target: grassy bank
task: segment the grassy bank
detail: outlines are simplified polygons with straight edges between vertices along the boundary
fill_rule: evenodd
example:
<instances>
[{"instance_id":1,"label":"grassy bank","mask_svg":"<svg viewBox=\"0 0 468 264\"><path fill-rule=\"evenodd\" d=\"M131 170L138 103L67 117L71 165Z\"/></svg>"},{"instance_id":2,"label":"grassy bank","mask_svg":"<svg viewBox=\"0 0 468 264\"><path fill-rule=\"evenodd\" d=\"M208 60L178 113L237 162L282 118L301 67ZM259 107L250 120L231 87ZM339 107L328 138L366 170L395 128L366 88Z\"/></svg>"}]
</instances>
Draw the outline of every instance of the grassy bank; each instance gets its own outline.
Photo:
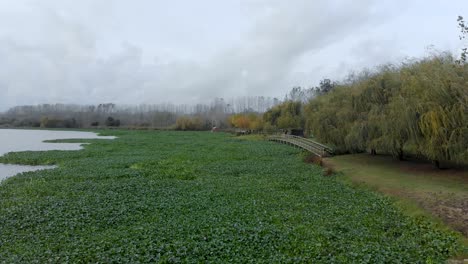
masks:
<instances>
[{"instance_id":1,"label":"grassy bank","mask_svg":"<svg viewBox=\"0 0 468 264\"><path fill-rule=\"evenodd\" d=\"M435 217L434 220L443 222L464 235L465 244L468 245L468 171L461 169L450 169L440 170L436 169L430 164L422 162L406 161L399 161L387 156L373 156L365 154L338 156L325 161L330 164L338 171L342 172L344 180L350 182L354 185L358 185L375 190L396 198L397 205L410 215Z\"/></svg>"},{"instance_id":2,"label":"grassy bank","mask_svg":"<svg viewBox=\"0 0 468 264\"><path fill-rule=\"evenodd\" d=\"M164 262L265 262L364 263L397 262L407 263L442 262L455 253L458 247L456 236L448 231L441 231L425 220L406 217L392 205L391 201L370 191L353 188L332 177L322 177L322 169L302 162L299 150L284 145L256 140L240 140L225 134L198 132L104 131L104 135L115 135L120 137L114 141L98 140L83 140L93 143L81 151L57 151L12 153L0 158L0 162L31 164L58 164L58 169L27 173L7 179L0 186L0 260L6 262L149 262L158 260Z\"/></svg>"}]
</instances>

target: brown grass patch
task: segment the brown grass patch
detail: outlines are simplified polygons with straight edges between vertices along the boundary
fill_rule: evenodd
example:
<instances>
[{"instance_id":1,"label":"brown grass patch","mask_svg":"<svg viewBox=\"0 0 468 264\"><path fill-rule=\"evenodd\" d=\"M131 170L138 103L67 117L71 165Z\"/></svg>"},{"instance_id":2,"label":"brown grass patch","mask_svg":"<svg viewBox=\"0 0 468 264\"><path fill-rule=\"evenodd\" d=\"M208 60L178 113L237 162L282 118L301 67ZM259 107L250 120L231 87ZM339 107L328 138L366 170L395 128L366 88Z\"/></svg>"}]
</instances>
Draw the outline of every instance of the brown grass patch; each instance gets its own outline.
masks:
<instances>
[{"instance_id":1,"label":"brown grass patch","mask_svg":"<svg viewBox=\"0 0 468 264\"><path fill-rule=\"evenodd\" d=\"M312 155L307 155L304 159L305 162L307 163L311 163L319 166L323 166L323 163L322 158L316 155L310 154Z\"/></svg>"},{"instance_id":2,"label":"brown grass patch","mask_svg":"<svg viewBox=\"0 0 468 264\"><path fill-rule=\"evenodd\" d=\"M326 176L332 176L336 171L333 165L325 159L319 156L315 155L309 155L304 158L304 160L305 162L317 165L323 168L323 175Z\"/></svg>"}]
</instances>

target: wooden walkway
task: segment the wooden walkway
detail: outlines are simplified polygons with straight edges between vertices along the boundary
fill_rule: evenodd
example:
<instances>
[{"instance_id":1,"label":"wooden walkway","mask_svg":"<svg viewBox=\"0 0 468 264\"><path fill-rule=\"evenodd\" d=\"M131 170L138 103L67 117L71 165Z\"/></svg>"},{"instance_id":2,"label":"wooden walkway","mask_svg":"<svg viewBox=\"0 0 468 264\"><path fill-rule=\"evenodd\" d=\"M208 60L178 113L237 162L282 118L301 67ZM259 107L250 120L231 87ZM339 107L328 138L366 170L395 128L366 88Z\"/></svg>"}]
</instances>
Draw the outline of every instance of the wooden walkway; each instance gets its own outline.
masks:
<instances>
[{"instance_id":1,"label":"wooden walkway","mask_svg":"<svg viewBox=\"0 0 468 264\"><path fill-rule=\"evenodd\" d=\"M276 135L268 137L268 140L291 145L301 148L310 152L320 157L326 157L331 156L334 154L332 149L327 146L306 138L290 135L282 134L280 135Z\"/></svg>"}]
</instances>

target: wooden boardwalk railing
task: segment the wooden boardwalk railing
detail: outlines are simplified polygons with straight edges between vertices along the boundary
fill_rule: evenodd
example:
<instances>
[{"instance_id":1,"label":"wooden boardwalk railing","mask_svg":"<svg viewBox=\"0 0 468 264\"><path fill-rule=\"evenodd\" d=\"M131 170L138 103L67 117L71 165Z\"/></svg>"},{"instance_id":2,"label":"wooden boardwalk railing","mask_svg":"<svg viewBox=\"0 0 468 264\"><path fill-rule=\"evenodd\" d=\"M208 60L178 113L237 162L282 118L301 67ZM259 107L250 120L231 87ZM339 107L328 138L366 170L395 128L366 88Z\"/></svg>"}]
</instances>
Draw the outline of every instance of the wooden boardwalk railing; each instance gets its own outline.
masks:
<instances>
[{"instance_id":1,"label":"wooden boardwalk railing","mask_svg":"<svg viewBox=\"0 0 468 264\"><path fill-rule=\"evenodd\" d=\"M276 135L268 137L268 140L291 145L301 148L310 152L320 157L324 157L331 156L334 154L333 150L327 146L306 138L290 135L282 134L280 135Z\"/></svg>"}]
</instances>

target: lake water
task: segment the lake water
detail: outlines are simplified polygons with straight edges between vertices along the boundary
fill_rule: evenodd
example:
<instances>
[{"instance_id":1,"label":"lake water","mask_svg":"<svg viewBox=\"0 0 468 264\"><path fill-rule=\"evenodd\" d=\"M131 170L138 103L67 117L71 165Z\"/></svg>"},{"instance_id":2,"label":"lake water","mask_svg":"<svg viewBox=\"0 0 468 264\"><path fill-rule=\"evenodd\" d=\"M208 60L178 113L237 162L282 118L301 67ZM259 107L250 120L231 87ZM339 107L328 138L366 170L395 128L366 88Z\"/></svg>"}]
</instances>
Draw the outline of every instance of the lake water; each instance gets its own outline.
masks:
<instances>
[{"instance_id":1,"label":"lake water","mask_svg":"<svg viewBox=\"0 0 468 264\"><path fill-rule=\"evenodd\" d=\"M8 152L29 151L64 150L78 150L82 149L82 143L45 143L44 140L65 139L112 139L116 138L111 136L109 137L99 136L95 133L89 132L65 131L32 130L9 129L0 129L0 157ZM24 172L37 170L54 168L54 166L28 166L1 164L0 162L0 181L8 177Z\"/></svg>"}]
</instances>

